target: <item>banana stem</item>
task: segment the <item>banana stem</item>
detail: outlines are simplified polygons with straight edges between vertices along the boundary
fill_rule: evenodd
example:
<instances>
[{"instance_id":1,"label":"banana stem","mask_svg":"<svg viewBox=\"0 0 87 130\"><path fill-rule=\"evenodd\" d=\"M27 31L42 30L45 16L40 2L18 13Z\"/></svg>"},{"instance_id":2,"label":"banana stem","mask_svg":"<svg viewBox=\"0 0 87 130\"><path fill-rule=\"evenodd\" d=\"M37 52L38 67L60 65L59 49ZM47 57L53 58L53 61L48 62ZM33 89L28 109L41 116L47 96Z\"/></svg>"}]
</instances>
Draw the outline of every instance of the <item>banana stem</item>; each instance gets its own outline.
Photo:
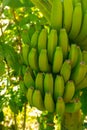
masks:
<instances>
[{"instance_id":1,"label":"banana stem","mask_svg":"<svg viewBox=\"0 0 87 130\"><path fill-rule=\"evenodd\" d=\"M31 0L32 3L39 8L42 13L50 25L50 21L51 9L51 4L49 2L41 0Z\"/></svg>"}]
</instances>

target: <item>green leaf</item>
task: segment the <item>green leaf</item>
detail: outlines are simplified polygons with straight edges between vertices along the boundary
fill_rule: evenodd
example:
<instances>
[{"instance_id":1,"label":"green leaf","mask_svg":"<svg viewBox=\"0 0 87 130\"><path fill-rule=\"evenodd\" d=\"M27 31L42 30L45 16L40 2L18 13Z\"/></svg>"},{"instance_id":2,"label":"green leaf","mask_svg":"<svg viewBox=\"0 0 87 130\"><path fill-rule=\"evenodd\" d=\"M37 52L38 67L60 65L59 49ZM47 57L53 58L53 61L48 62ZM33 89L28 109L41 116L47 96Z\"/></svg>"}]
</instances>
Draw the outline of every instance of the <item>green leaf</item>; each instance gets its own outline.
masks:
<instances>
[{"instance_id":1,"label":"green leaf","mask_svg":"<svg viewBox=\"0 0 87 130\"><path fill-rule=\"evenodd\" d=\"M8 6L12 8L17 8L22 6L22 2L21 4L20 0L3 0L3 4L4 6Z\"/></svg>"},{"instance_id":2,"label":"green leaf","mask_svg":"<svg viewBox=\"0 0 87 130\"><path fill-rule=\"evenodd\" d=\"M1 61L0 62L0 76L2 76L5 72L5 62Z\"/></svg>"},{"instance_id":3,"label":"green leaf","mask_svg":"<svg viewBox=\"0 0 87 130\"><path fill-rule=\"evenodd\" d=\"M87 89L84 89L82 92L82 94L80 98L82 105L81 110L82 108L82 113L83 111L84 115L87 115Z\"/></svg>"}]
</instances>

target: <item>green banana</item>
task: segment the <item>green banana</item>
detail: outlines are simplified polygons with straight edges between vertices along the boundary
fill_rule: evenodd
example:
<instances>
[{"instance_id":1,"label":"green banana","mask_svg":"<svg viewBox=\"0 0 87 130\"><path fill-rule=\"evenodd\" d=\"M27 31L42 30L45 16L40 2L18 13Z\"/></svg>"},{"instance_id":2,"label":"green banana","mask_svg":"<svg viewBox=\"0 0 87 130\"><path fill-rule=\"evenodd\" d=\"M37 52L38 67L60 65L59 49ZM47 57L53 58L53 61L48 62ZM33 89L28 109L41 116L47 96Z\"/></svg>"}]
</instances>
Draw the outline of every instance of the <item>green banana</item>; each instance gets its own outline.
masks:
<instances>
[{"instance_id":1,"label":"green banana","mask_svg":"<svg viewBox=\"0 0 87 130\"><path fill-rule=\"evenodd\" d=\"M70 101L73 97L75 93L75 85L73 81L74 80L68 80L65 86L65 91L63 97L65 102L70 102Z\"/></svg>"},{"instance_id":2,"label":"green banana","mask_svg":"<svg viewBox=\"0 0 87 130\"><path fill-rule=\"evenodd\" d=\"M24 64L28 65L28 57L29 49L29 45L25 44L22 48L22 55L24 63Z\"/></svg>"},{"instance_id":3,"label":"green banana","mask_svg":"<svg viewBox=\"0 0 87 130\"><path fill-rule=\"evenodd\" d=\"M53 99L51 93L47 92L46 91L44 99L44 103L45 109L49 112L54 112L55 108L55 104Z\"/></svg>"},{"instance_id":4,"label":"green banana","mask_svg":"<svg viewBox=\"0 0 87 130\"><path fill-rule=\"evenodd\" d=\"M63 26L66 30L68 33L70 30L72 22L73 10L73 5L72 0L65 0L63 1L63 5L64 11L63 9L64 14L63 18L64 17L63 19L64 23L63 21Z\"/></svg>"},{"instance_id":5,"label":"green banana","mask_svg":"<svg viewBox=\"0 0 87 130\"><path fill-rule=\"evenodd\" d=\"M58 73L59 72L63 62L63 53L62 48L58 46L57 48L56 46L56 49L54 53L53 62L53 66L52 67L53 73Z\"/></svg>"},{"instance_id":6,"label":"green banana","mask_svg":"<svg viewBox=\"0 0 87 130\"><path fill-rule=\"evenodd\" d=\"M86 66L85 62L80 62L74 69L71 74L71 78L75 83L76 85L80 83L84 78L86 74L87 70L87 66Z\"/></svg>"},{"instance_id":7,"label":"green banana","mask_svg":"<svg viewBox=\"0 0 87 130\"><path fill-rule=\"evenodd\" d=\"M19 84L20 86L20 93L24 94L25 95L26 95L27 89L27 87L25 85L23 80L20 80Z\"/></svg>"},{"instance_id":8,"label":"green banana","mask_svg":"<svg viewBox=\"0 0 87 130\"><path fill-rule=\"evenodd\" d=\"M80 90L87 87L87 74L86 74L83 80L77 85L76 86L76 90Z\"/></svg>"},{"instance_id":9,"label":"green banana","mask_svg":"<svg viewBox=\"0 0 87 130\"><path fill-rule=\"evenodd\" d=\"M81 103L79 99L77 100L77 99L72 102L66 103L65 106L65 112L72 113L74 113L78 111L78 109L79 111L81 107Z\"/></svg>"},{"instance_id":10,"label":"green banana","mask_svg":"<svg viewBox=\"0 0 87 130\"><path fill-rule=\"evenodd\" d=\"M57 32L56 30L52 29L48 37L48 43L47 47L48 57L49 62L52 63L53 59L53 56L55 49L56 48L58 39Z\"/></svg>"},{"instance_id":11,"label":"green banana","mask_svg":"<svg viewBox=\"0 0 87 130\"><path fill-rule=\"evenodd\" d=\"M51 67L48 61L47 49L46 51L46 49L42 49L39 55L39 67L40 71L45 72L50 72L51 71Z\"/></svg>"},{"instance_id":12,"label":"green banana","mask_svg":"<svg viewBox=\"0 0 87 130\"><path fill-rule=\"evenodd\" d=\"M75 40L79 45L84 43L81 42L85 39L85 38L87 35L87 11L84 13L82 25L79 33Z\"/></svg>"},{"instance_id":13,"label":"green banana","mask_svg":"<svg viewBox=\"0 0 87 130\"><path fill-rule=\"evenodd\" d=\"M63 51L63 55L64 59L66 58L68 53L69 47L69 41L67 33L65 28L61 28L63 29L60 29L59 38L59 47L60 45Z\"/></svg>"},{"instance_id":14,"label":"green banana","mask_svg":"<svg viewBox=\"0 0 87 130\"><path fill-rule=\"evenodd\" d=\"M62 65L60 72L60 73L63 77L65 82L69 80L71 73L71 61L69 60L65 60Z\"/></svg>"},{"instance_id":15,"label":"green banana","mask_svg":"<svg viewBox=\"0 0 87 130\"><path fill-rule=\"evenodd\" d=\"M33 70L38 71L39 69L38 60L38 56L36 48L32 48L29 53L28 56L28 61L30 66Z\"/></svg>"},{"instance_id":16,"label":"green banana","mask_svg":"<svg viewBox=\"0 0 87 130\"><path fill-rule=\"evenodd\" d=\"M34 86L34 80L32 74L29 70L30 69L27 69L24 75L24 83L27 88L31 87L29 86Z\"/></svg>"},{"instance_id":17,"label":"green banana","mask_svg":"<svg viewBox=\"0 0 87 130\"><path fill-rule=\"evenodd\" d=\"M62 15L63 9L61 0L53 0L52 8L51 13L51 24L52 28L57 29L59 32L59 30L62 26Z\"/></svg>"},{"instance_id":18,"label":"green banana","mask_svg":"<svg viewBox=\"0 0 87 130\"><path fill-rule=\"evenodd\" d=\"M56 113L60 116L62 117L65 111L65 103L62 97L58 97L57 99L56 106Z\"/></svg>"},{"instance_id":19,"label":"green banana","mask_svg":"<svg viewBox=\"0 0 87 130\"><path fill-rule=\"evenodd\" d=\"M80 31L81 26L82 22L82 7L80 2L76 4L74 8L73 15L71 28L69 34L69 38L73 40L77 37ZM77 22L78 21L80 22Z\"/></svg>"},{"instance_id":20,"label":"green banana","mask_svg":"<svg viewBox=\"0 0 87 130\"><path fill-rule=\"evenodd\" d=\"M54 95L55 101L56 101L58 97L62 97L64 93L64 80L62 76L60 75L56 75L54 86Z\"/></svg>"},{"instance_id":21,"label":"green banana","mask_svg":"<svg viewBox=\"0 0 87 130\"><path fill-rule=\"evenodd\" d=\"M53 78L52 73L46 73L44 79L44 92L50 92L53 96Z\"/></svg>"},{"instance_id":22,"label":"green banana","mask_svg":"<svg viewBox=\"0 0 87 130\"><path fill-rule=\"evenodd\" d=\"M76 44L72 44L70 48L69 54L69 58L71 62L71 67L74 68L78 62L79 52Z\"/></svg>"},{"instance_id":23,"label":"green banana","mask_svg":"<svg viewBox=\"0 0 87 130\"><path fill-rule=\"evenodd\" d=\"M42 49L46 49L47 45L47 37L48 37L47 33L47 29L42 29L39 35L38 40L38 53L39 51L39 54Z\"/></svg>"},{"instance_id":24,"label":"green banana","mask_svg":"<svg viewBox=\"0 0 87 130\"><path fill-rule=\"evenodd\" d=\"M34 89L34 87L30 87L29 89L28 87L28 90L26 94L27 99L30 105L32 105L32 100Z\"/></svg>"},{"instance_id":25,"label":"green banana","mask_svg":"<svg viewBox=\"0 0 87 130\"><path fill-rule=\"evenodd\" d=\"M44 105L44 103L41 92L39 91L41 90L34 90L33 94L32 101L33 106L42 111L45 110Z\"/></svg>"},{"instance_id":26,"label":"green banana","mask_svg":"<svg viewBox=\"0 0 87 130\"><path fill-rule=\"evenodd\" d=\"M38 41L39 31L35 31L32 36L31 39L30 48L36 48L38 43Z\"/></svg>"},{"instance_id":27,"label":"green banana","mask_svg":"<svg viewBox=\"0 0 87 130\"><path fill-rule=\"evenodd\" d=\"M38 73L35 80L35 86L37 90L38 88L41 92L43 96L44 93L44 74L42 73Z\"/></svg>"}]
</instances>

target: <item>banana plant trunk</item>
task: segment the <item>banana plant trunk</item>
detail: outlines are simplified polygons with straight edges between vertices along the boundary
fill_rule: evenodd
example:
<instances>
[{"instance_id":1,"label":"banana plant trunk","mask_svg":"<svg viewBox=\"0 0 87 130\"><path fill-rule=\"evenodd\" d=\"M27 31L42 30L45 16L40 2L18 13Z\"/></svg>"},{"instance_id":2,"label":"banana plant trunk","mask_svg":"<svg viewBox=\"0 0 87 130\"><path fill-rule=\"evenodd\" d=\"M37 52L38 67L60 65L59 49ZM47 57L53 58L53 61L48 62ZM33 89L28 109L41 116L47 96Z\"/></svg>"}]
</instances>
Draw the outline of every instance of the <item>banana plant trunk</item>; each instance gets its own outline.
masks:
<instances>
[{"instance_id":1,"label":"banana plant trunk","mask_svg":"<svg viewBox=\"0 0 87 130\"><path fill-rule=\"evenodd\" d=\"M74 113L65 113L62 120L61 125L61 130L83 130L83 123L81 111L78 111Z\"/></svg>"}]
</instances>

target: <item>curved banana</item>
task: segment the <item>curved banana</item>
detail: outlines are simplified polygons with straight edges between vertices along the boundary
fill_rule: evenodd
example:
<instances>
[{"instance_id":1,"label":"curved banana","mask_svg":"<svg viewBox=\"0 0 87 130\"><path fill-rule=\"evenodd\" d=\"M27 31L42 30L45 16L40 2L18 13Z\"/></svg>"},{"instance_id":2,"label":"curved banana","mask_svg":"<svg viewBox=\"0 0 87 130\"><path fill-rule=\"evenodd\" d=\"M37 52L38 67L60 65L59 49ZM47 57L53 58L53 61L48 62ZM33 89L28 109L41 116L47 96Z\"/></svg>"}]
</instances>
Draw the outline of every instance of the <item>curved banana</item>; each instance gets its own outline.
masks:
<instances>
[{"instance_id":1,"label":"curved banana","mask_svg":"<svg viewBox=\"0 0 87 130\"><path fill-rule=\"evenodd\" d=\"M65 103L62 97L58 97L57 99L56 106L56 113L60 116L62 117L65 111Z\"/></svg>"},{"instance_id":2,"label":"curved banana","mask_svg":"<svg viewBox=\"0 0 87 130\"><path fill-rule=\"evenodd\" d=\"M67 81L67 82L65 86L65 89L63 97L65 102L70 102L70 101L73 97L75 93L75 85L73 81L74 80L71 80Z\"/></svg>"},{"instance_id":3,"label":"curved banana","mask_svg":"<svg viewBox=\"0 0 87 130\"><path fill-rule=\"evenodd\" d=\"M44 99L44 103L45 109L49 112L54 112L55 108L55 104L53 99L51 93L47 92L46 91Z\"/></svg>"},{"instance_id":4,"label":"curved banana","mask_svg":"<svg viewBox=\"0 0 87 130\"><path fill-rule=\"evenodd\" d=\"M86 74L83 80L77 85L76 86L76 90L80 90L87 87L87 74Z\"/></svg>"},{"instance_id":5,"label":"curved banana","mask_svg":"<svg viewBox=\"0 0 87 130\"><path fill-rule=\"evenodd\" d=\"M59 32L59 30L62 26L62 19L63 9L61 0L53 0L52 8L51 13L51 24L52 28L57 29Z\"/></svg>"},{"instance_id":6,"label":"curved banana","mask_svg":"<svg viewBox=\"0 0 87 130\"><path fill-rule=\"evenodd\" d=\"M69 58L71 62L71 67L74 68L78 62L79 52L76 44L72 44L70 48L69 54Z\"/></svg>"},{"instance_id":7,"label":"curved banana","mask_svg":"<svg viewBox=\"0 0 87 130\"><path fill-rule=\"evenodd\" d=\"M30 48L36 48L38 43L38 41L39 31L35 31L32 36L31 39Z\"/></svg>"},{"instance_id":8,"label":"curved banana","mask_svg":"<svg viewBox=\"0 0 87 130\"><path fill-rule=\"evenodd\" d=\"M25 44L22 48L22 55L24 63L24 64L28 65L28 57L29 49L29 45Z\"/></svg>"},{"instance_id":9,"label":"curved banana","mask_svg":"<svg viewBox=\"0 0 87 130\"><path fill-rule=\"evenodd\" d=\"M32 101L33 106L42 111L43 110L45 110L44 105L44 103L40 90L34 90L33 94Z\"/></svg>"},{"instance_id":10,"label":"curved banana","mask_svg":"<svg viewBox=\"0 0 87 130\"><path fill-rule=\"evenodd\" d=\"M46 49L47 45L47 37L48 37L47 33L47 29L43 28L45 29L42 29L39 35L38 40L38 50L39 54L42 49Z\"/></svg>"},{"instance_id":11,"label":"curved banana","mask_svg":"<svg viewBox=\"0 0 87 130\"><path fill-rule=\"evenodd\" d=\"M39 67L40 71L45 72L50 72L51 71L51 67L48 61L47 49L46 51L46 49L42 49L39 55Z\"/></svg>"},{"instance_id":12,"label":"curved banana","mask_svg":"<svg viewBox=\"0 0 87 130\"><path fill-rule=\"evenodd\" d=\"M44 74L42 73L38 73L35 80L35 86L37 90L38 88L41 92L43 96L44 93Z\"/></svg>"},{"instance_id":13,"label":"curved banana","mask_svg":"<svg viewBox=\"0 0 87 130\"><path fill-rule=\"evenodd\" d=\"M54 95L55 101L56 101L58 97L62 97L64 93L64 88L65 88L64 84L64 80L62 76L61 75L57 75L55 79L54 88Z\"/></svg>"},{"instance_id":14,"label":"curved banana","mask_svg":"<svg viewBox=\"0 0 87 130\"><path fill-rule=\"evenodd\" d=\"M52 73L46 73L44 79L44 90L45 94L47 92L50 92L53 96L53 77Z\"/></svg>"},{"instance_id":15,"label":"curved banana","mask_svg":"<svg viewBox=\"0 0 87 130\"><path fill-rule=\"evenodd\" d=\"M38 71L39 69L38 60L38 56L36 48L32 48L29 53L28 56L28 61L30 66L33 70Z\"/></svg>"},{"instance_id":16,"label":"curved banana","mask_svg":"<svg viewBox=\"0 0 87 130\"><path fill-rule=\"evenodd\" d=\"M30 105L32 105L32 100L34 89L34 87L30 87L29 89L28 87L28 90L26 94L27 99Z\"/></svg>"},{"instance_id":17,"label":"curved banana","mask_svg":"<svg viewBox=\"0 0 87 130\"><path fill-rule=\"evenodd\" d=\"M30 71L27 69L24 75L24 83L27 88L32 87L30 86L34 86L34 80Z\"/></svg>"},{"instance_id":18,"label":"curved banana","mask_svg":"<svg viewBox=\"0 0 87 130\"><path fill-rule=\"evenodd\" d=\"M66 103L65 108L65 112L71 113L75 113L76 111L80 110L81 106L81 103L79 99L78 100L76 99L77 100L72 101L74 102Z\"/></svg>"},{"instance_id":19,"label":"curved banana","mask_svg":"<svg viewBox=\"0 0 87 130\"><path fill-rule=\"evenodd\" d=\"M69 34L69 38L73 40L77 37L80 31L81 26L82 22L82 7L80 2L76 4L74 8L73 15L71 28ZM78 21L80 22L77 22Z\"/></svg>"},{"instance_id":20,"label":"curved banana","mask_svg":"<svg viewBox=\"0 0 87 130\"><path fill-rule=\"evenodd\" d=\"M69 80L71 73L71 61L69 60L65 60L62 65L60 72L60 73L63 77L65 82Z\"/></svg>"},{"instance_id":21,"label":"curved banana","mask_svg":"<svg viewBox=\"0 0 87 130\"><path fill-rule=\"evenodd\" d=\"M84 13L82 25L79 33L75 40L80 46L80 43L83 44L82 42L85 38L87 35L87 11Z\"/></svg>"},{"instance_id":22,"label":"curved banana","mask_svg":"<svg viewBox=\"0 0 87 130\"><path fill-rule=\"evenodd\" d=\"M63 10L64 14L63 19L64 23L63 21L63 26L66 30L68 33L70 30L72 22L73 10L73 4L72 0L64 0L63 3Z\"/></svg>"},{"instance_id":23,"label":"curved banana","mask_svg":"<svg viewBox=\"0 0 87 130\"><path fill-rule=\"evenodd\" d=\"M71 74L71 78L75 83L76 85L80 83L84 78L86 74L87 70L87 66L86 66L85 62L80 62L74 69Z\"/></svg>"},{"instance_id":24,"label":"curved banana","mask_svg":"<svg viewBox=\"0 0 87 130\"><path fill-rule=\"evenodd\" d=\"M48 57L49 62L52 63L53 59L53 56L55 49L56 48L58 39L57 32L56 30L52 29L48 37L48 43L47 47Z\"/></svg>"},{"instance_id":25,"label":"curved banana","mask_svg":"<svg viewBox=\"0 0 87 130\"><path fill-rule=\"evenodd\" d=\"M60 29L59 38L59 42L58 43L60 47L61 47L63 51L63 55L64 59L67 57L69 49L69 41L67 33L65 28L61 28L63 29Z\"/></svg>"},{"instance_id":26,"label":"curved banana","mask_svg":"<svg viewBox=\"0 0 87 130\"><path fill-rule=\"evenodd\" d=\"M57 48L56 46L56 49L54 53L53 62L53 64L52 69L53 73L58 73L59 72L63 62L63 53L62 48L58 46Z\"/></svg>"}]
</instances>

